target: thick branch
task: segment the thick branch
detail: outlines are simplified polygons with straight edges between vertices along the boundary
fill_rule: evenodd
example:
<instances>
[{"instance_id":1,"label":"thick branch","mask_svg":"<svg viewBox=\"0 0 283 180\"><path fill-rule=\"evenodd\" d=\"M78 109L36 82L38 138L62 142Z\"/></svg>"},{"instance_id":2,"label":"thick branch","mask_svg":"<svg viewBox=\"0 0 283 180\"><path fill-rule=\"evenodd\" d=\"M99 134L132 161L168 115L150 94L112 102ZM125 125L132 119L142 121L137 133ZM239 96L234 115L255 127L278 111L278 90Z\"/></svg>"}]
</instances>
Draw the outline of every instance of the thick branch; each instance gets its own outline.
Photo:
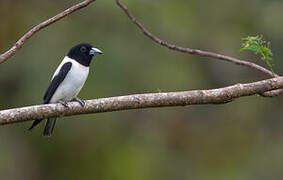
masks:
<instances>
[{"instance_id":1,"label":"thick branch","mask_svg":"<svg viewBox=\"0 0 283 180\"><path fill-rule=\"evenodd\" d=\"M95 1L96 0L86 0L73 6L60 13L53 17L41 23L34 27L21 37L14 45L14 46L4 53L0 55L0 64L2 63L10 57L15 54L18 49L20 49L27 40L36 33L42 29L57 21L74 12L89 5L91 3Z\"/></svg>"},{"instance_id":2,"label":"thick branch","mask_svg":"<svg viewBox=\"0 0 283 180\"><path fill-rule=\"evenodd\" d=\"M160 93L142 94L96 99L86 101L86 106L82 107L76 102L69 103L70 109L66 108L59 104L53 104L32 106L12 109L4 110L0 111L0 125L8 124L30 120L45 118L67 116L82 114L96 113L134 109L173 106L182 106L200 104L216 104L227 103L237 98L259 94L268 91L283 88L283 77L279 77L270 79L244 84L238 84L222 88L209 90L198 90L178 92Z\"/></svg>"}]
</instances>

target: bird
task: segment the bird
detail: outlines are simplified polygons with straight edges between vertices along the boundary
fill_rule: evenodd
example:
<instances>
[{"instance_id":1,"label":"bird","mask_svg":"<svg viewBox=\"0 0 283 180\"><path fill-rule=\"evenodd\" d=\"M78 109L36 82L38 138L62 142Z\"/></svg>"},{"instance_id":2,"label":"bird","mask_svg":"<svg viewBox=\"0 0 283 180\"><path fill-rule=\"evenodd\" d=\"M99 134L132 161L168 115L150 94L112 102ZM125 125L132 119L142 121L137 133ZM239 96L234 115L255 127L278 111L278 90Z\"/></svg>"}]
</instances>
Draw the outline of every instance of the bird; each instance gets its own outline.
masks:
<instances>
[{"instance_id":1,"label":"bird","mask_svg":"<svg viewBox=\"0 0 283 180\"><path fill-rule=\"evenodd\" d=\"M85 106L85 102L77 97L85 82L88 76L89 72L89 67L91 63L93 57L97 54L103 54L103 52L97 48L93 47L90 43L81 43L71 48L66 56L65 56L53 75L50 84L45 93L43 99L43 104L60 103L65 107L69 109L68 102L75 101L79 103L83 107ZM43 136L51 136L56 122L56 117L47 119L43 133ZM28 130L31 130L44 119L38 119L33 121L33 123Z\"/></svg>"}]
</instances>

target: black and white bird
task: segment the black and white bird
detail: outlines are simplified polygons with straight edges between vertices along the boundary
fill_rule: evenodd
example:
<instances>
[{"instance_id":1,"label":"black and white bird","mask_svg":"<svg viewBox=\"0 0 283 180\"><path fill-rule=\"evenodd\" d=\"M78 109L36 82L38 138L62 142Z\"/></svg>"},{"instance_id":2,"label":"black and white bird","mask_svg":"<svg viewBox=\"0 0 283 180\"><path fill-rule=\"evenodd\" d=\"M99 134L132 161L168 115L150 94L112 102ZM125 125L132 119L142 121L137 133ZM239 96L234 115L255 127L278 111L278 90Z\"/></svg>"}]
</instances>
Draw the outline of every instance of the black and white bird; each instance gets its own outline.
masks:
<instances>
[{"instance_id":1,"label":"black and white bird","mask_svg":"<svg viewBox=\"0 0 283 180\"><path fill-rule=\"evenodd\" d=\"M89 67L93 57L97 54L102 54L103 52L89 44L83 43L84 44L79 44L73 47L69 52L64 58L61 63L56 70L52 77L51 82L44 96L43 101L44 104L55 103L60 103L64 106L68 108L68 102L73 101L77 101L81 106L85 106L85 102L77 97L86 80L88 76L89 71ZM42 136L51 136L56 122L56 118L47 119L44 131ZM32 125L29 129L30 130L42 121L44 119L39 119L34 121Z\"/></svg>"}]
</instances>

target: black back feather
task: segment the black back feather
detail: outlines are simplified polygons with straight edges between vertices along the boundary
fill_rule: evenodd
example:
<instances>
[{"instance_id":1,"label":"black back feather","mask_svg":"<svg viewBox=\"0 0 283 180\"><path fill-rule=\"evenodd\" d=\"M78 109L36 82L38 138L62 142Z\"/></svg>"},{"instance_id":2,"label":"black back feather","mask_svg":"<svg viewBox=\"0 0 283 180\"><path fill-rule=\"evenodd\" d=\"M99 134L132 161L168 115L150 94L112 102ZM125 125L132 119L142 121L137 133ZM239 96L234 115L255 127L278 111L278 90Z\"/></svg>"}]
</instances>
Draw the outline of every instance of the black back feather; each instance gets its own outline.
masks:
<instances>
[{"instance_id":1,"label":"black back feather","mask_svg":"<svg viewBox=\"0 0 283 180\"><path fill-rule=\"evenodd\" d=\"M64 64L61 68L59 72L52 80L44 96L43 101L44 104L48 104L53 96L55 92L59 86L63 81L70 70L72 65L72 63L70 62L68 62Z\"/></svg>"}]
</instances>

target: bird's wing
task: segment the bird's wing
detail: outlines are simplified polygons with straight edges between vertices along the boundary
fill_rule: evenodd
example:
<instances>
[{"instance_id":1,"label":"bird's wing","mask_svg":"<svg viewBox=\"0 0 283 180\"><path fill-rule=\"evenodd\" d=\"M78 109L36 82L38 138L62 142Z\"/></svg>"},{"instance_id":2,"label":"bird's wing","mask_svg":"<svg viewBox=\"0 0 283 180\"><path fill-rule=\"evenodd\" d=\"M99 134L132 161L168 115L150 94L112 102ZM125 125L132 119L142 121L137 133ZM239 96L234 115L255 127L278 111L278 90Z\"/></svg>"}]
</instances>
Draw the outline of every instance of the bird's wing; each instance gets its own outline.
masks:
<instances>
[{"instance_id":1,"label":"bird's wing","mask_svg":"<svg viewBox=\"0 0 283 180\"><path fill-rule=\"evenodd\" d=\"M65 78L69 71L70 71L72 64L71 62L68 62L64 64L60 69L59 73L57 73L57 74L52 80L44 96L43 101L44 99L44 104L45 104L49 103L52 97L59 86Z\"/></svg>"}]
</instances>

